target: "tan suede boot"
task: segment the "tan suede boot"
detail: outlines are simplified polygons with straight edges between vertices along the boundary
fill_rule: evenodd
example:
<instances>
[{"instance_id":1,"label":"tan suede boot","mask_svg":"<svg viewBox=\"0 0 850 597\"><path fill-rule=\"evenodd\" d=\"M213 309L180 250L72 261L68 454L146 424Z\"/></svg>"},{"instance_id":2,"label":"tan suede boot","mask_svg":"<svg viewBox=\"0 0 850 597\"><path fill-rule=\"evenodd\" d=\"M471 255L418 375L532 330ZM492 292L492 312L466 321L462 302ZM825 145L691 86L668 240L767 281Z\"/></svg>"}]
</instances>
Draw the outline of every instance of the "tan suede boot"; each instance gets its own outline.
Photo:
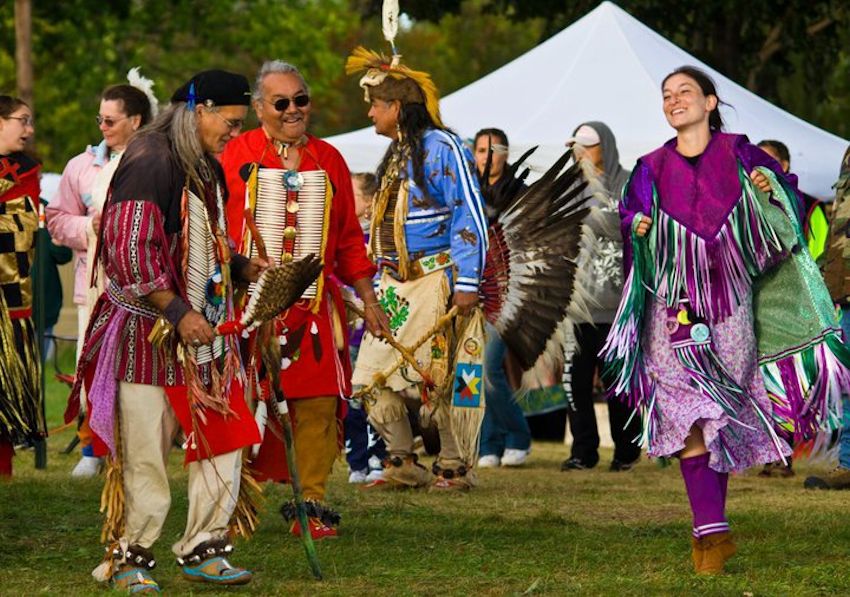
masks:
<instances>
[{"instance_id":1,"label":"tan suede boot","mask_svg":"<svg viewBox=\"0 0 850 597\"><path fill-rule=\"evenodd\" d=\"M692 552L692 559L694 566L695 571L698 573L702 565L703 555L703 547L698 538L691 536Z\"/></svg>"},{"instance_id":2,"label":"tan suede boot","mask_svg":"<svg viewBox=\"0 0 850 597\"><path fill-rule=\"evenodd\" d=\"M410 455L403 458L397 457L388 458L384 463L384 473L383 478L388 486L392 488L398 488L411 487L416 488L428 486L433 481L433 476L425 467L418 463L418 457L415 455Z\"/></svg>"},{"instance_id":3,"label":"tan suede boot","mask_svg":"<svg viewBox=\"0 0 850 597\"><path fill-rule=\"evenodd\" d=\"M477 484L477 477L473 469L470 469L456 461L456 466L449 468L440 465L444 463L435 462L432 467L432 473L436 476L428 492L463 491L468 491Z\"/></svg>"},{"instance_id":4,"label":"tan suede boot","mask_svg":"<svg viewBox=\"0 0 850 597\"><path fill-rule=\"evenodd\" d=\"M736 553L736 547L729 532L723 532L709 535L698 540L702 551L702 560L699 566L696 567L696 573L703 575L712 575L721 574L724 570L724 563Z\"/></svg>"}]
</instances>

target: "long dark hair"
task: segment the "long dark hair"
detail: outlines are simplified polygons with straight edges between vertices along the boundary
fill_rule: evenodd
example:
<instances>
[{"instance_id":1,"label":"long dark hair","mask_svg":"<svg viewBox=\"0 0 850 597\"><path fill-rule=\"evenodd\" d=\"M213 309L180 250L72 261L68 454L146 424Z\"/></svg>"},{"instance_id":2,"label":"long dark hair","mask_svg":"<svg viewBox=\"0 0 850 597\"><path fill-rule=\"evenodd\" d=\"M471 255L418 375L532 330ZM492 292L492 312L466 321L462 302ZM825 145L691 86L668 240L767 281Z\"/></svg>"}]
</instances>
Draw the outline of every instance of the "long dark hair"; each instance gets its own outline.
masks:
<instances>
[{"instance_id":1,"label":"long dark hair","mask_svg":"<svg viewBox=\"0 0 850 597\"><path fill-rule=\"evenodd\" d=\"M473 145L477 144L477 141L484 136L494 137L499 140L497 141L507 147L510 145L506 134L503 130L496 128L485 128L478 131L475 136L473 141Z\"/></svg>"},{"instance_id":2,"label":"long dark hair","mask_svg":"<svg viewBox=\"0 0 850 597\"><path fill-rule=\"evenodd\" d=\"M150 101L145 93L136 87L126 84L119 84L108 87L102 94L101 99L108 101L121 101L123 104L123 110L128 117L137 115L141 116L140 127L149 123L152 119L152 111Z\"/></svg>"},{"instance_id":3,"label":"long dark hair","mask_svg":"<svg viewBox=\"0 0 850 597\"><path fill-rule=\"evenodd\" d=\"M413 167L413 181L422 190L424 197L429 198L424 175L424 162L425 154L423 146L423 134L429 128L440 128L432 120L424 104L416 103L402 103L398 121L400 140L393 141L382 159L377 172L377 178L381 180L394 153L400 150L399 143L406 145L409 149Z\"/></svg>"},{"instance_id":4,"label":"long dark hair","mask_svg":"<svg viewBox=\"0 0 850 597\"><path fill-rule=\"evenodd\" d=\"M761 148L768 147L772 149L779 157L783 161L788 162L789 166L791 161L790 152L786 144L780 141L772 139L766 139L758 143L757 146Z\"/></svg>"},{"instance_id":5,"label":"long dark hair","mask_svg":"<svg viewBox=\"0 0 850 597\"><path fill-rule=\"evenodd\" d=\"M8 118L17 110L21 107L24 106L29 108L28 104L19 98L7 95L0 95L0 117L4 118Z\"/></svg>"},{"instance_id":6,"label":"long dark hair","mask_svg":"<svg viewBox=\"0 0 850 597\"><path fill-rule=\"evenodd\" d=\"M721 100L717 92L715 81L709 75L699 68L689 65L685 65L676 69L667 75L663 80L661 86L662 90L668 79L676 75L681 74L687 76L696 82L705 96L712 95L716 97L718 101L717 105L713 111L709 114L709 131L721 131L724 127L724 123L720 111L720 105L731 106L731 105Z\"/></svg>"}]
</instances>

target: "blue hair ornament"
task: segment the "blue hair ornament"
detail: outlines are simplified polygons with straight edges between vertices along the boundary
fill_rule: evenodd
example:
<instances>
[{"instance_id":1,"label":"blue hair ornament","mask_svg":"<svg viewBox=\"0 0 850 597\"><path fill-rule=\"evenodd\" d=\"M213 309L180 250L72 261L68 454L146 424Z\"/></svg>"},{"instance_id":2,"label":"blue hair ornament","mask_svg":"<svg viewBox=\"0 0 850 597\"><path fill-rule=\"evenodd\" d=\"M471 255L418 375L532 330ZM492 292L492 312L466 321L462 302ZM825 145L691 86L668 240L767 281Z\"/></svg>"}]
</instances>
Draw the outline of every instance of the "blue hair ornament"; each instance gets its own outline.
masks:
<instances>
[{"instance_id":1,"label":"blue hair ornament","mask_svg":"<svg viewBox=\"0 0 850 597\"><path fill-rule=\"evenodd\" d=\"M196 98L195 85L194 81L190 83L187 100L187 110L193 110L196 105Z\"/></svg>"}]
</instances>

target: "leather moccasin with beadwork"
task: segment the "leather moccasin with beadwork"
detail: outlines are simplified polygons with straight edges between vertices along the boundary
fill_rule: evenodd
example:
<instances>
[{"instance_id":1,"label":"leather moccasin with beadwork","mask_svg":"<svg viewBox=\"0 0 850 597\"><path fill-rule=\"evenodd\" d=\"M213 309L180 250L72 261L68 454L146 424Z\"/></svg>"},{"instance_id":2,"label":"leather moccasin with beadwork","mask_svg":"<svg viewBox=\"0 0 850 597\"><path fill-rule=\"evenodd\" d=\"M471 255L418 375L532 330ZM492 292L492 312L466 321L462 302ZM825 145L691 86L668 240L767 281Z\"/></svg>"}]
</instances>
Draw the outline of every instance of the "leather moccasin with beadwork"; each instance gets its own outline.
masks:
<instances>
[{"instance_id":1,"label":"leather moccasin with beadwork","mask_svg":"<svg viewBox=\"0 0 850 597\"><path fill-rule=\"evenodd\" d=\"M200 582L223 585L241 585L249 583L252 578L252 573L245 569L230 564L227 559L222 556L214 556L194 565L184 564L182 568L182 574L185 579L194 582Z\"/></svg>"},{"instance_id":2,"label":"leather moccasin with beadwork","mask_svg":"<svg viewBox=\"0 0 850 597\"><path fill-rule=\"evenodd\" d=\"M157 593L161 592L158 584L151 576L149 571L145 568L134 566L127 564L121 564L112 577L112 585L114 589L130 594Z\"/></svg>"}]
</instances>

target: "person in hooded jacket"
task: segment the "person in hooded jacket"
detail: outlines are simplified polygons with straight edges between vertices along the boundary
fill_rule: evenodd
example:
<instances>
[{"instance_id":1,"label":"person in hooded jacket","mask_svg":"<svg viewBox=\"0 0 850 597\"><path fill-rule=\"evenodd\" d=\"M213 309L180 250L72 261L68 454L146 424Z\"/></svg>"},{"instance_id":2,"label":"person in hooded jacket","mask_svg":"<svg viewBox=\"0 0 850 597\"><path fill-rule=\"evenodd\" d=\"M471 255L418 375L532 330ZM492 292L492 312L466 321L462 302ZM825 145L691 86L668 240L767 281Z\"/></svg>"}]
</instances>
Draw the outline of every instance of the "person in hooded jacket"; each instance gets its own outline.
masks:
<instances>
[{"instance_id":1,"label":"person in hooded jacket","mask_svg":"<svg viewBox=\"0 0 850 597\"><path fill-rule=\"evenodd\" d=\"M584 283L591 300L587 302L594 322L579 324L576 328L577 350L572 358L571 371L572 403L568 411L568 420L573 439L570 456L561 465L562 471L591 469L596 466L599 459L598 448L600 443L593 400L598 368L602 366L598 354L604 343L618 306L623 286L622 259L622 246L617 205L630 174L620 163L615 137L607 125L597 121L580 124L566 144L574 148L576 159L580 160L594 194L592 214L588 222L597 239L597 249L594 256L586 249L578 259L589 262L584 265L588 274ZM639 460L641 451L635 440L640 434L639 418L633 415L633 410L619 400L611 399L608 403L608 414L611 433L615 448L610 470L616 472L629 470Z\"/></svg>"}]
</instances>

